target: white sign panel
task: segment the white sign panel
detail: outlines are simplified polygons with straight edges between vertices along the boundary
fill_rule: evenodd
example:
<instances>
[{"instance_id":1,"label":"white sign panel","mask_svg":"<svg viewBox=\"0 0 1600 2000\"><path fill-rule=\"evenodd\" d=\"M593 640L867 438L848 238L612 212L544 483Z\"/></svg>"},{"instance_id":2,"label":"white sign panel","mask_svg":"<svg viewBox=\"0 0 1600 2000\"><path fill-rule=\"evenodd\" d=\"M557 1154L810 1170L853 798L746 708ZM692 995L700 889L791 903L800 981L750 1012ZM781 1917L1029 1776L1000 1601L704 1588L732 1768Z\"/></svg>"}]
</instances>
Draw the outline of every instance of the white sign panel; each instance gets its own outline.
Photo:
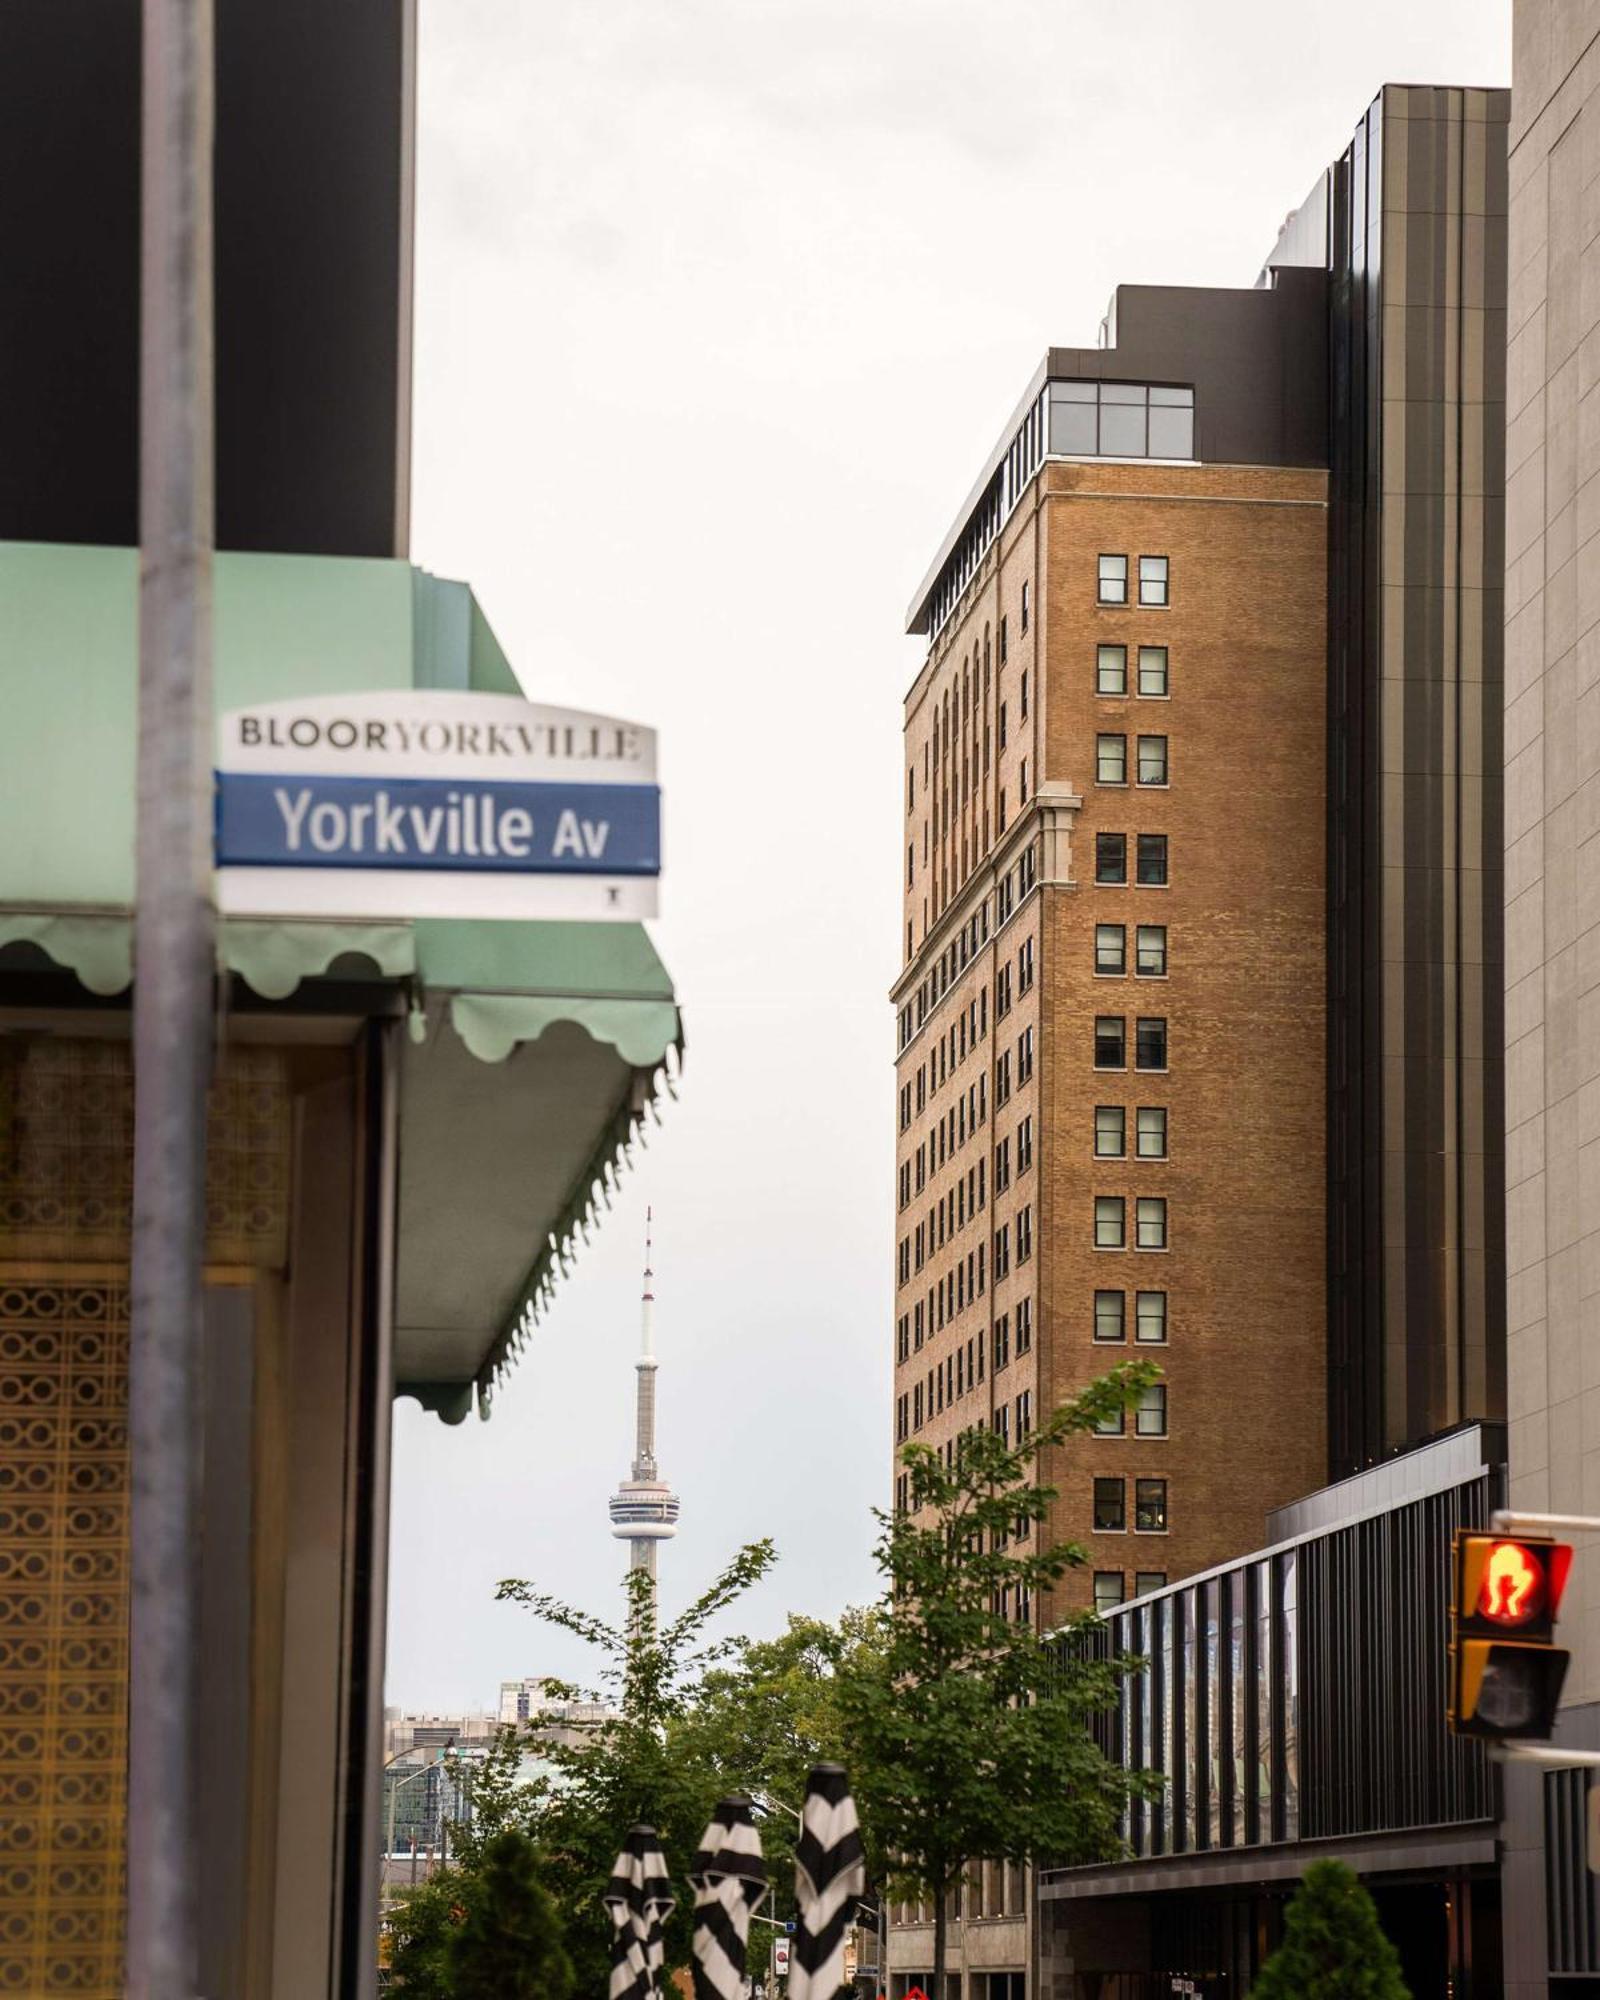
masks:
<instances>
[{"instance_id":1,"label":"white sign panel","mask_svg":"<svg viewBox=\"0 0 1600 2000\"><path fill-rule=\"evenodd\" d=\"M402 690L284 701L231 711L219 723L215 854L223 913L370 919L445 916L512 918L634 919L654 915L660 863L660 807L654 731L614 718L534 704L510 696Z\"/></svg>"}]
</instances>

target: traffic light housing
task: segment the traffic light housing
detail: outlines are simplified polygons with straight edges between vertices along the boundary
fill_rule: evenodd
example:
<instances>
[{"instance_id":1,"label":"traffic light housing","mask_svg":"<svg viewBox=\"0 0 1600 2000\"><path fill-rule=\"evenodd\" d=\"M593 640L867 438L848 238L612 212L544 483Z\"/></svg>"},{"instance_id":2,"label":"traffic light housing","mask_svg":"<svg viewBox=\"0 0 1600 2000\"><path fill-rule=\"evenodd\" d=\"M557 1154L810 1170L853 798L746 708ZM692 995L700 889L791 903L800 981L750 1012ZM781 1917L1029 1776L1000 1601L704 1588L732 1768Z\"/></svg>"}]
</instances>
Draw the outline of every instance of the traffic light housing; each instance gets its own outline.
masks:
<instances>
[{"instance_id":1,"label":"traffic light housing","mask_svg":"<svg viewBox=\"0 0 1600 2000\"><path fill-rule=\"evenodd\" d=\"M1570 1654L1554 1645L1554 1630L1572 1559L1572 1547L1547 1538L1458 1531L1454 1539L1451 1620L1449 1724L1454 1733L1496 1740L1543 1740L1551 1735Z\"/></svg>"}]
</instances>

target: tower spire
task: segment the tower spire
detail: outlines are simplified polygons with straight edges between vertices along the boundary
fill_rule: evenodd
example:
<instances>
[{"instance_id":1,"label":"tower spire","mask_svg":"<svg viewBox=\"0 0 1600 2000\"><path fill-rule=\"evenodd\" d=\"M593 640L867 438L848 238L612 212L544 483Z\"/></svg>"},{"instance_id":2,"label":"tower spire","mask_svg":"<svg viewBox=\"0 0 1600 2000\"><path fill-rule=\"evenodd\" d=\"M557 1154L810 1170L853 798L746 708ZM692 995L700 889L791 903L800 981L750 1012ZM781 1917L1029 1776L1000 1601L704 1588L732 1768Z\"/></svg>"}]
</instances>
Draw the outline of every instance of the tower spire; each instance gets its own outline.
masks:
<instances>
[{"instance_id":1,"label":"tower spire","mask_svg":"<svg viewBox=\"0 0 1600 2000\"><path fill-rule=\"evenodd\" d=\"M658 1364L654 1351L653 1209L647 1207L645 1255L641 1307L641 1344L636 1366L636 1411L635 1450L629 1479L622 1482L608 1505L613 1536L630 1544L630 1569L647 1571L651 1582L651 1618L653 1624L658 1543L675 1535L680 1501L661 1479L656 1459L656 1381Z\"/></svg>"}]
</instances>

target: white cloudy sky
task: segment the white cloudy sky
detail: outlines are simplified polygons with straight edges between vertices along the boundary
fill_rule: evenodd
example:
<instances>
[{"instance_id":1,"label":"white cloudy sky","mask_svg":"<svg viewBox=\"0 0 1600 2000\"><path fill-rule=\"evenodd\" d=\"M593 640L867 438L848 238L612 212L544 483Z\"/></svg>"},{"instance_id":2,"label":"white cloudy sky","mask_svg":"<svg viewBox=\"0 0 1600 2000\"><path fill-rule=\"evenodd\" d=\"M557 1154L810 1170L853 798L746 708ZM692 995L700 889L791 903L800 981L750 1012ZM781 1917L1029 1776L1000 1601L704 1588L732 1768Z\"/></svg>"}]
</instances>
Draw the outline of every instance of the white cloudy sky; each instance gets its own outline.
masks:
<instances>
[{"instance_id":1,"label":"white cloudy sky","mask_svg":"<svg viewBox=\"0 0 1600 2000\"><path fill-rule=\"evenodd\" d=\"M892 1238L891 982L896 960L900 700L920 657L900 625L912 589L1046 344L1089 344L1116 282L1250 283L1273 237L1383 81L1507 82L1511 0L1275 0L422 0L414 557L472 584L532 695L642 718L662 731L669 866L656 938L681 992L690 1042L683 1091L488 1424L450 1430L404 1403L397 1414L389 1699L417 1708L490 1702L501 1677L581 1668L582 1654L492 1600L495 1579L518 1573L602 1611L615 1606L621 1551L609 1538L604 1501L627 1464L644 1203L657 1210L662 1461L684 1499L681 1535L663 1554L663 1603L670 1613L745 1537L776 1536L783 1560L744 1622L770 1629L790 1607L827 1614L873 1590L868 1512L888 1486Z\"/></svg>"}]
</instances>

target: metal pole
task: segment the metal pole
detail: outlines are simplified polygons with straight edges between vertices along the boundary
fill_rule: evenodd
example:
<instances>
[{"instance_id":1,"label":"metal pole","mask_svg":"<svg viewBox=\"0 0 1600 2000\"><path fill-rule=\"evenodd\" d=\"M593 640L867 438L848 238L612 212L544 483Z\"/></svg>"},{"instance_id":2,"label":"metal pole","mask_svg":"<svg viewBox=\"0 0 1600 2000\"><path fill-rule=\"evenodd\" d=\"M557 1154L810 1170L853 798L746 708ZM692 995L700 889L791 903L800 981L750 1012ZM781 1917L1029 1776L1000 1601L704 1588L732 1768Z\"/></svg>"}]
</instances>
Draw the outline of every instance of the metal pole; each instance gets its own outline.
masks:
<instances>
[{"instance_id":1,"label":"metal pole","mask_svg":"<svg viewBox=\"0 0 1600 2000\"><path fill-rule=\"evenodd\" d=\"M1538 1513L1501 1509L1491 1515L1491 1531L1500 1534L1527 1534L1532 1535L1570 1533L1576 1534L1600 1531L1600 1518L1586 1516Z\"/></svg>"},{"instance_id":2,"label":"metal pole","mask_svg":"<svg viewBox=\"0 0 1600 2000\"><path fill-rule=\"evenodd\" d=\"M197 1992L192 1718L195 1677L197 1394L204 1218L204 1146L215 952L211 881L213 432L212 243L213 20L211 0L144 0L143 14L137 903L134 1007L135 1143L131 1284L130 1439L132 1464L127 1977L128 2000L187 2000Z\"/></svg>"}]
</instances>

